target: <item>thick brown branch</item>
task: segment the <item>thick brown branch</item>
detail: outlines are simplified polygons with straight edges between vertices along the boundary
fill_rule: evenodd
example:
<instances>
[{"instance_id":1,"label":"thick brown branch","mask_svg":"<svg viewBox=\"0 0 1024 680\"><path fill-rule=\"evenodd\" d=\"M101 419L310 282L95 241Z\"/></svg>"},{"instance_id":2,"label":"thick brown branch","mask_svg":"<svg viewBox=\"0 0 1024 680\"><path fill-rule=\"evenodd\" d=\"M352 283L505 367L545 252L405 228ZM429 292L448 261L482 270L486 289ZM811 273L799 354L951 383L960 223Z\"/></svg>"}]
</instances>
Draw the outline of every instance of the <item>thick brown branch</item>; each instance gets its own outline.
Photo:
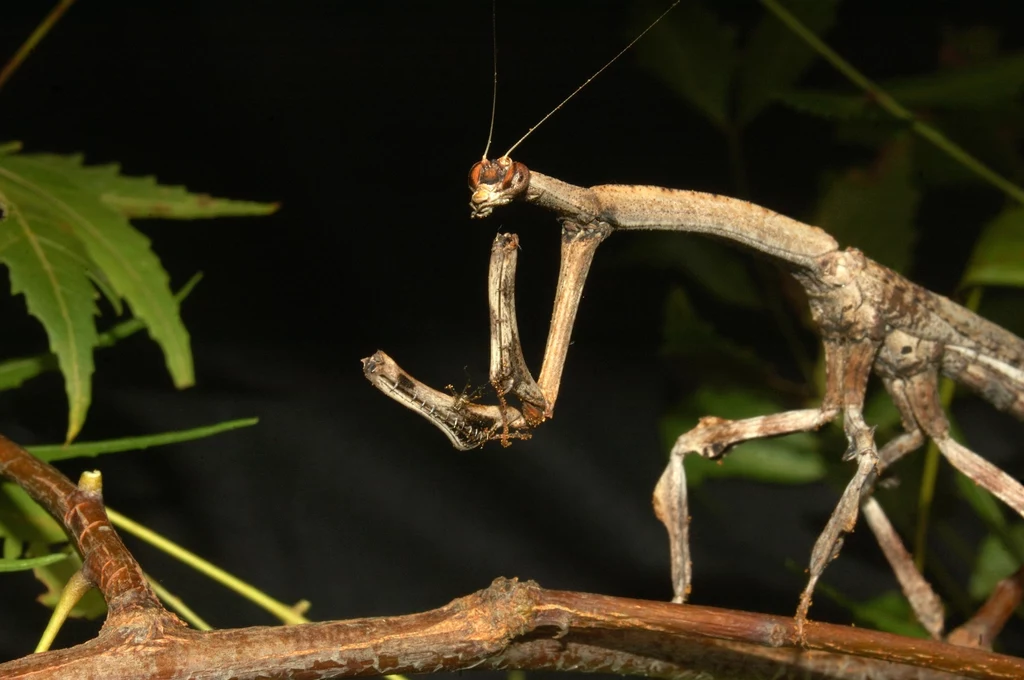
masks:
<instances>
[{"instance_id":1,"label":"thick brown branch","mask_svg":"<svg viewBox=\"0 0 1024 680\"><path fill-rule=\"evenodd\" d=\"M808 623L805 629L807 649L794 645L795 628L792 619L686 605L679 605L543 589L535 584L498 579L487 589L455 601L442 608L419 614L272 628L260 627L203 633L179 629L166 630L146 640L133 639L114 630L94 642L71 649L40 654L0 666L3 678L103 678L249 678L285 677L305 679L462 670L471 668L598 671L677 678L703 673L709 678L948 678L947 673L974 678L1018 678L1024 676L1024 661L978 650L835 625Z\"/></svg>"},{"instance_id":2,"label":"thick brown branch","mask_svg":"<svg viewBox=\"0 0 1024 680\"><path fill-rule=\"evenodd\" d=\"M82 557L84 577L101 591L108 607L107 627L162 626L184 626L175 617L164 609L150 588L137 562L121 541L107 518L99 490L76 485L54 467L39 460L13 442L0 435L0 475L18 484L65 528Z\"/></svg>"},{"instance_id":3,"label":"thick brown branch","mask_svg":"<svg viewBox=\"0 0 1024 680\"><path fill-rule=\"evenodd\" d=\"M86 484L75 486L54 468L35 459L18 446L0 436L0 474L21 485L64 524L83 555L85 575L100 587L111 610L97 639L72 648L33 655L0 665L0 677L7 679L63 679L290 678L309 679L473 669L573 670L669 678L848 678L943 679L954 675L977 678L1024 678L1023 660L974 649L827 624L806 623L803 646L797 644L793 619L710 608L541 589L538 585L500 578L484 590L427 613L283 627L265 627L205 632L192 631L163 609L146 584L139 567L108 523L99 491Z\"/></svg>"}]
</instances>

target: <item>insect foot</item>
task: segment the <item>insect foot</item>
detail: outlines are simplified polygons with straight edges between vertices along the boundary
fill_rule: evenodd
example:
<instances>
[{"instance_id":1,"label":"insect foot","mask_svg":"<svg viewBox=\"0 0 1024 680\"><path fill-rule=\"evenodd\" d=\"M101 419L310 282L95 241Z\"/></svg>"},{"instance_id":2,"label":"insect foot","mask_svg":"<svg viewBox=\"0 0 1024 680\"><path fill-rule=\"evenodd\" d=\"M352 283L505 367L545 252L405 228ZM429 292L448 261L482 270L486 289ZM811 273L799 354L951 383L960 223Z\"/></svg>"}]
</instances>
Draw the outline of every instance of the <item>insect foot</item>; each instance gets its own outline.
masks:
<instances>
[{"instance_id":1,"label":"insect foot","mask_svg":"<svg viewBox=\"0 0 1024 680\"><path fill-rule=\"evenodd\" d=\"M470 402L462 395L447 394L429 387L402 370L394 360L382 351L378 351L370 357L362 359L364 375L378 390L425 418L445 433L455 448L459 450L470 450L481 446L489 440L497 438L505 442L510 438L522 438L514 431L526 426L526 421L517 409L505 406L483 405Z\"/></svg>"}]
</instances>

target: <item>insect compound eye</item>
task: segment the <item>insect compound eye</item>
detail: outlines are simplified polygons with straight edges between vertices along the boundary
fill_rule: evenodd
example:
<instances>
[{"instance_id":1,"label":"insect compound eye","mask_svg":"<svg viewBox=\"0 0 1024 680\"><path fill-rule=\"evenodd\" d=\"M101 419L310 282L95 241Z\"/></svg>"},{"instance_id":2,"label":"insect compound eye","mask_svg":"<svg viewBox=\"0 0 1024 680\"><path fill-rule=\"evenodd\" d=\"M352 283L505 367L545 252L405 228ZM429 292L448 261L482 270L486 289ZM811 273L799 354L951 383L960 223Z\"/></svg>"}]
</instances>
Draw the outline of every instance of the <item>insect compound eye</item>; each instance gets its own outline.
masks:
<instances>
[{"instance_id":1,"label":"insect compound eye","mask_svg":"<svg viewBox=\"0 0 1024 680\"><path fill-rule=\"evenodd\" d=\"M470 189L473 190L477 188L481 181L481 175L484 171L484 167L485 163L489 163L489 161L481 161L474 164L471 168L469 173L468 184Z\"/></svg>"}]
</instances>

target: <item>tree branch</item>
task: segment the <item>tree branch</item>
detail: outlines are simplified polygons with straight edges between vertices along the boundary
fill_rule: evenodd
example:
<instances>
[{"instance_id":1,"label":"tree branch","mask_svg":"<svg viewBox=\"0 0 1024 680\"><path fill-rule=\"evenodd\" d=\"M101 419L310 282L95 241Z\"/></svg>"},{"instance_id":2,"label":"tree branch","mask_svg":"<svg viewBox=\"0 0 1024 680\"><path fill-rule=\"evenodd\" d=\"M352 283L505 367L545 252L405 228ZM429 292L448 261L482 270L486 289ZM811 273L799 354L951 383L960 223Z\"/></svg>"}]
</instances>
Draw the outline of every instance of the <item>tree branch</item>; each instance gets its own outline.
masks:
<instances>
[{"instance_id":1,"label":"tree branch","mask_svg":"<svg viewBox=\"0 0 1024 680\"><path fill-rule=\"evenodd\" d=\"M65 526L83 556L83 574L101 590L109 605L108 617L96 640L74 647L34 655L0 665L0 677L22 679L59 677L66 680L148 678L326 678L478 669L571 670L669 678L700 677L715 678L846 678L881 677L912 680L949 678L949 673L975 678L1018 678L1024 676L1024 661L983 650L810 621L804 626L805 646L798 645L793 619L745 612L544 589L534 583L499 578L486 589L424 613L282 627L261 627L203 632L191 630L163 608L143 579L138 565L108 523L98 490L73 484L56 469L38 460L0 435L0 474L21 485Z\"/></svg>"}]
</instances>

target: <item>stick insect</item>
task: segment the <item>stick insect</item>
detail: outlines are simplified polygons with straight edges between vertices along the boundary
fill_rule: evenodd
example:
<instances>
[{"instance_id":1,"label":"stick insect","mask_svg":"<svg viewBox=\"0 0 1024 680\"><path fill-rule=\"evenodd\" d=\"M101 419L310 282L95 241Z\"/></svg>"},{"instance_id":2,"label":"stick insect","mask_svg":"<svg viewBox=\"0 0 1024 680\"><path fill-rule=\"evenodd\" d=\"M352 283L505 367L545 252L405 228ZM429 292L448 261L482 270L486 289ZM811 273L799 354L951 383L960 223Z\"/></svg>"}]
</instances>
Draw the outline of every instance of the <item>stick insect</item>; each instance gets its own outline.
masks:
<instances>
[{"instance_id":1,"label":"stick insect","mask_svg":"<svg viewBox=\"0 0 1024 680\"><path fill-rule=\"evenodd\" d=\"M382 351L364 360L364 375L383 392L435 423L459 450L473 449L494 438L507 447L511 438L527 438L531 430L552 417L583 287L597 247L615 231L662 230L700 233L760 252L787 270L806 291L812 318L823 343L826 368L825 391L821 406L737 420L708 416L677 439L654 493L655 512L669 532L674 602L684 602L691 588L686 483L682 459L691 454L717 460L740 442L817 429L841 416L848 447L842 458L856 462L856 470L813 548L807 584L800 597L795 619L802 630L817 582L862 511L924 627L935 637L941 637L944 619L941 602L918 571L877 502L870 495L875 481L886 468L930 439L953 466L1024 516L1024 485L953 439L939 400L938 379L942 373L979 394L996 407L1024 420L1024 340L944 297L924 289L852 248L843 249L827 232L745 201L706 193L649 186L609 185L581 188L529 169L509 156L522 140L495 161L484 156L469 172L471 218L483 218L512 201L524 201L553 212L561 224L561 263L550 329L541 369L536 381L526 365L518 338L514 294L518 239L514 234L498 234L491 249L488 286L490 314L490 379L501 403L488 405L458 401L415 380ZM862 411L870 373L878 375L901 415L903 432L879 448ZM521 403L517 408L506 404L510 393Z\"/></svg>"}]
</instances>

